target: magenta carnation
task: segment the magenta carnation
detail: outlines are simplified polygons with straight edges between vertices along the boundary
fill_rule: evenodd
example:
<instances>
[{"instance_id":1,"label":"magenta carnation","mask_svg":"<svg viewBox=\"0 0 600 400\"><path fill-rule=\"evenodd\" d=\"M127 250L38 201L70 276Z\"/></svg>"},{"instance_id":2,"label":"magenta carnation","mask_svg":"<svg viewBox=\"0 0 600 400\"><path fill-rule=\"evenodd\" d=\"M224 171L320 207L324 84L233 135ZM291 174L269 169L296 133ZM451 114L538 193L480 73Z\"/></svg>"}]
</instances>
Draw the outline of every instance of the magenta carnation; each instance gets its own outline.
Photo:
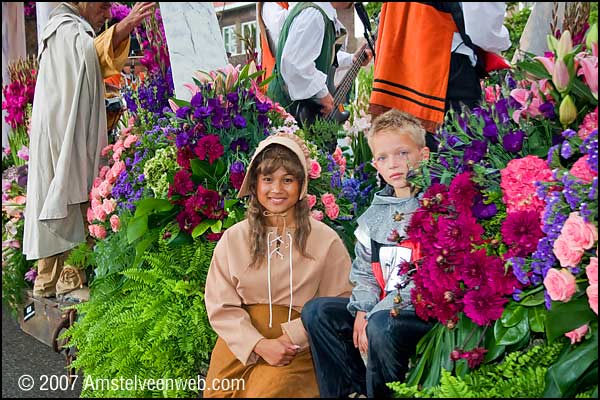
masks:
<instances>
[{"instance_id":1,"label":"magenta carnation","mask_svg":"<svg viewBox=\"0 0 600 400\"><path fill-rule=\"evenodd\" d=\"M207 159L211 165L216 159L221 157L224 153L224 149L223 145L219 142L219 137L215 135L208 135L201 138L198 142L196 148L195 146L194 152L201 161Z\"/></svg>"},{"instance_id":2,"label":"magenta carnation","mask_svg":"<svg viewBox=\"0 0 600 400\"><path fill-rule=\"evenodd\" d=\"M194 184L191 179L191 173L186 170L179 170L174 176L174 180L172 185L170 186L168 194L170 198L173 194L177 194L185 196L190 192L194 190Z\"/></svg>"}]
</instances>

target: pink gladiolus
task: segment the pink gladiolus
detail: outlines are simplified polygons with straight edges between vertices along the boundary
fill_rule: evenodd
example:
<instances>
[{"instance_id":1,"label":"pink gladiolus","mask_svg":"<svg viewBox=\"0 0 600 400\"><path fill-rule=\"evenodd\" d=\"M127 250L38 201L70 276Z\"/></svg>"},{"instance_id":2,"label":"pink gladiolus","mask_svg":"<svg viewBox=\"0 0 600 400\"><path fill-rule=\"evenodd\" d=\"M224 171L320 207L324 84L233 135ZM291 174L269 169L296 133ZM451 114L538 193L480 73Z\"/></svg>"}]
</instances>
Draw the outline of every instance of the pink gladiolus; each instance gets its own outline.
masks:
<instances>
[{"instance_id":1,"label":"pink gladiolus","mask_svg":"<svg viewBox=\"0 0 600 400\"><path fill-rule=\"evenodd\" d=\"M103 202L102 207L106 214L108 215L112 213L116 210L116 200L112 199L104 199Z\"/></svg>"},{"instance_id":2,"label":"pink gladiolus","mask_svg":"<svg viewBox=\"0 0 600 400\"><path fill-rule=\"evenodd\" d=\"M89 224L93 222L95 218L94 213L92 207L88 207L87 209L87 213L86 214L87 220Z\"/></svg>"},{"instance_id":3,"label":"pink gladiolus","mask_svg":"<svg viewBox=\"0 0 600 400\"><path fill-rule=\"evenodd\" d=\"M103 166L100 170L99 174L99 178L103 180L104 178L105 180L106 176L107 173L110 169L111 168L107 166ZM94 184L93 187L95 187L99 186L100 181L97 186L96 184L96 180L94 180Z\"/></svg>"},{"instance_id":4,"label":"pink gladiolus","mask_svg":"<svg viewBox=\"0 0 600 400\"><path fill-rule=\"evenodd\" d=\"M93 212L95 219L99 220L99 221L103 222L106 220L107 214L104 210L102 206L97 207L93 208Z\"/></svg>"},{"instance_id":5,"label":"pink gladiolus","mask_svg":"<svg viewBox=\"0 0 600 400\"><path fill-rule=\"evenodd\" d=\"M11 154L11 151L10 146L8 146L4 148L4 154L9 155Z\"/></svg>"},{"instance_id":6,"label":"pink gladiolus","mask_svg":"<svg viewBox=\"0 0 600 400\"><path fill-rule=\"evenodd\" d=\"M17 152L17 156L22 159L26 161L30 160L29 159L29 154L28 149L27 147L23 145L21 149Z\"/></svg>"},{"instance_id":7,"label":"pink gladiolus","mask_svg":"<svg viewBox=\"0 0 600 400\"><path fill-rule=\"evenodd\" d=\"M571 340L571 344L574 344L580 342L585 336L588 331L588 325L586 324L582 326L569 332L565 333L565 336L569 338Z\"/></svg>"},{"instance_id":8,"label":"pink gladiolus","mask_svg":"<svg viewBox=\"0 0 600 400\"><path fill-rule=\"evenodd\" d=\"M559 269L550 268L548 271L543 283L550 297L554 301L568 302L575 293L576 291L576 281L574 276L566 269L557 270Z\"/></svg>"}]
</instances>

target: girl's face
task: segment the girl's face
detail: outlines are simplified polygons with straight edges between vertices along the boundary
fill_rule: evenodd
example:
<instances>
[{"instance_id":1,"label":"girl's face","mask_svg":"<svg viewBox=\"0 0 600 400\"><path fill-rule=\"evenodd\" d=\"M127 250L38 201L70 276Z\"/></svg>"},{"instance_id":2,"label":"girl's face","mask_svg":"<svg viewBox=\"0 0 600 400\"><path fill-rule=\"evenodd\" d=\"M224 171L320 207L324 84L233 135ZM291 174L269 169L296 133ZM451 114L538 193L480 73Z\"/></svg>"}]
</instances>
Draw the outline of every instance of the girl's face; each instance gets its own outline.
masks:
<instances>
[{"instance_id":1,"label":"girl's face","mask_svg":"<svg viewBox=\"0 0 600 400\"><path fill-rule=\"evenodd\" d=\"M258 173L257 186L257 198L260 204L268 211L272 213L287 213L286 219L287 225L292 225L295 220L295 206L299 199L300 193L300 181L282 167L272 173L266 174ZM270 225L277 226L277 217L266 217Z\"/></svg>"}]
</instances>

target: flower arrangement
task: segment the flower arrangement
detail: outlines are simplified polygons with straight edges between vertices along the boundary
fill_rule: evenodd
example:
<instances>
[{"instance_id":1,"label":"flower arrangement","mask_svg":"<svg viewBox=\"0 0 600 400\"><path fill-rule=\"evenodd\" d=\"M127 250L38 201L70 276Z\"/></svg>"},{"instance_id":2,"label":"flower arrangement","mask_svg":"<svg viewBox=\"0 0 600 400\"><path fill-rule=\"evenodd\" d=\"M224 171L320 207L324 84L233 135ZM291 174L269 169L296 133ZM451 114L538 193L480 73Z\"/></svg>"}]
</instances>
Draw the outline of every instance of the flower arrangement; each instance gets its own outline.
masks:
<instances>
[{"instance_id":1,"label":"flower arrangement","mask_svg":"<svg viewBox=\"0 0 600 400\"><path fill-rule=\"evenodd\" d=\"M589 36L587 51L572 44L566 31L554 44L552 56L521 62L514 74L527 78L518 81L508 75L505 83L486 91L486 103L471 111L449 114L443 128L436 134L441 148L419 171L414 183L426 189L420 208L414 213L408 232L409 238L421 246L423 257L417 261L412 299L417 315L441 322L421 340L417 364L409 375L405 386L420 384L430 387L439 384L441 367L463 377L480 364L495 362L508 352L524 348L536 340L562 343L563 352L545 374L544 397L570 396L590 389L583 379L597 360L597 40ZM585 70L596 65L596 75ZM586 360L573 367L580 357Z\"/></svg>"}]
</instances>

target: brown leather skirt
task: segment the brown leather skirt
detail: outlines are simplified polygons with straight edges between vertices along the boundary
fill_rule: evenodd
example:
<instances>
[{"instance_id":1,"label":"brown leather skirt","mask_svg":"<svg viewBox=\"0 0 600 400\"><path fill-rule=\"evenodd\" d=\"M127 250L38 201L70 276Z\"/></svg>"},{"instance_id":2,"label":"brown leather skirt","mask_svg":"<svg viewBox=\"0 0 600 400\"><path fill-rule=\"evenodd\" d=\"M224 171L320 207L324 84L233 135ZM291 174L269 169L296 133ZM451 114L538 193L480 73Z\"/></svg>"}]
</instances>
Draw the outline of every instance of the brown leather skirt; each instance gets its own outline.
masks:
<instances>
[{"instance_id":1,"label":"brown leather skirt","mask_svg":"<svg viewBox=\"0 0 600 400\"><path fill-rule=\"evenodd\" d=\"M204 390L203 398L224 397L291 397L319 397L319 391L315 375L310 348L298 353L289 365L276 367L270 365L261 358L254 364L245 366L236 358L222 339L219 337L212 352L210 364L206 379L207 389L215 379L223 383L227 382L228 390ZM273 327L269 329L269 306L264 304L244 306L249 315L254 326L265 338L272 339L279 337L282 333L280 323L287 322L288 314L288 307L273 305ZM298 318L300 314L292 309L292 319Z\"/></svg>"}]
</instances>

